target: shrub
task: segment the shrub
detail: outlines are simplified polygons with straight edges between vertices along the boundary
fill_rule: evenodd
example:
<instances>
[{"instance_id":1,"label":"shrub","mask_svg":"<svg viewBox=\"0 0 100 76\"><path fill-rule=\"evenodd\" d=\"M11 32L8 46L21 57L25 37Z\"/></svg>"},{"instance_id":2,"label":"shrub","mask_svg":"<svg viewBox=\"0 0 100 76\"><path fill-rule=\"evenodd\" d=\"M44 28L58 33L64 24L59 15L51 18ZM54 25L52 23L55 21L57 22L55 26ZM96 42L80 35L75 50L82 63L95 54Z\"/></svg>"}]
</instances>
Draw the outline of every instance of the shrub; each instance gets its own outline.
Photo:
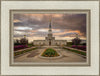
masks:
<instances>
[{"instance_id":1,"label":"shrub","mask_svg":"<svg viewBox=\"0 0 100 76\"><path fill-rule=\"evenodd\" d=\"M77 38L72 39L72 43L75 45L79 45L81 41L81 38L80 40L77 36Z\"/></svg>"},{"instance_id":2,"label":"shrub","mask_svg":"<svg viewBox=\"0 0 100 76\"><path fill-rule=\"evenodd\" d=\"M79 46L75 45L72 45L72 48L75 48L86 51L86 46L81 46L77 45Z\"/></svg>"},{"instance_id":3,"label":"shrub","mask_svg":"<svg viewBox=\"0 0 100 76\"><path fill-rule=\"evenodd\" d=\"M14 51L26 48L29 46L26 45L16 45L18 46L14 46Z\"/></svg>"}]
</instances>

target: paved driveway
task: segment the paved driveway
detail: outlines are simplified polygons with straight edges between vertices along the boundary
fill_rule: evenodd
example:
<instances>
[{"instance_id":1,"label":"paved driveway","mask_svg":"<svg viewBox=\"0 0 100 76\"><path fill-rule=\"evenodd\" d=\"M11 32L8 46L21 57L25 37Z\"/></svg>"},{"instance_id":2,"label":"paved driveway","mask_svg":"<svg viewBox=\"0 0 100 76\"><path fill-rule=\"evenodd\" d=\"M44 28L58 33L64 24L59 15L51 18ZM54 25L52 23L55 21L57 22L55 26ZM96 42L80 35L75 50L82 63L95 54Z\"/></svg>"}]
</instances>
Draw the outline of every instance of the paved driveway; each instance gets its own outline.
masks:
<instances>
[{"instance_id":1,"label":"paved driveway","mask_svg":"<svg viewBox=\"0 0 100 76\"><path fill-rule=\"evenodd\" d=\"M84 58L80 55L69 51L61 48L58 46L43 46L39 48L30 52L23 55L14 59L15 62L35 62L33 63L38 62L42 62L40 63L44 62L42 63L47 62L52 62L50 63L55 62L86 62L86 58ZM41 52L42 52L47 48L49 47L52 47L53 48L61 54L63 56L61 58L53 59L48 59L40 58L39 56Z\"/></svg>"}]
</instances>

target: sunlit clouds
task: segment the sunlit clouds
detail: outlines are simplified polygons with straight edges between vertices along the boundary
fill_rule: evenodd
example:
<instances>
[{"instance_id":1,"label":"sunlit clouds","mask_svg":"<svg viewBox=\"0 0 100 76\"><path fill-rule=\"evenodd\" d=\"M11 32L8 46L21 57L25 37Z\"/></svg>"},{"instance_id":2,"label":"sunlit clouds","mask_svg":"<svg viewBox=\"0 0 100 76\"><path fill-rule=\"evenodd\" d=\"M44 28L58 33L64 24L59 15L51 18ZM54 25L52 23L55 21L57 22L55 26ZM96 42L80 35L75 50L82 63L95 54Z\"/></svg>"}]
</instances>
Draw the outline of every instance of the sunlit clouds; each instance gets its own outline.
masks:
<instances>
[{"instance_id":1,"label":"sunlit clouds","mask_svg":"<svg viewBox=\"0 0 100 76\"><path fill-rule=\"evenodd\" d=\"M14 19L13 22L15 23L22 22L20 20L16 19Z\"/></svg>"},{"instance_id":2,"label":"sunlit clouds","mask_svg":"<svg viewBox=\"0 0 100 76\"><path fill-rule=\"evenodd\" d=\"M15 30L32 30L32 28L28 27L16 27Z\"/></svg>"},{"instance_id":3,"label":"sunlit clouds","mask_svg":"<svg viewBox=\"0 0 100 76\"><path fill-rule=\"evenodd\" d=\"M75 37L76 32L77 33L81 39L86 39L86 14L72 14L66 13L68 14L14 14L14 18L13 22L14 26L14 39L19 39L23 37L25 35L26 35L30 42L34 40L44 39L47 35L48 33L48 29L51 16L52 16L52 21L51 19L52 25L52 29L53 37L54 35L56 39L65 40L63 39L68 40L70 40Z\"/></svg>"}]
</instances>

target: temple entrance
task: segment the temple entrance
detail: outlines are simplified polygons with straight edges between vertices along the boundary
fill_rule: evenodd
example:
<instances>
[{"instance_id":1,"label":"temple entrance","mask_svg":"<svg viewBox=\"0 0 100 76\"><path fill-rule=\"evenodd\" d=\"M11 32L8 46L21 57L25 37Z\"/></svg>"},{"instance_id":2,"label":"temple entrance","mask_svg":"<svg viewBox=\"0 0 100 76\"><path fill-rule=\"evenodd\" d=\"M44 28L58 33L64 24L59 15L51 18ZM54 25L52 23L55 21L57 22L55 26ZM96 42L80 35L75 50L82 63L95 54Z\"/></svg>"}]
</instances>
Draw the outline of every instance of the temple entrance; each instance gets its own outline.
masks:
<instances>
[{"instance_id":1,"label":"temple entrance","mask_svg":"<svg viewBox=\"0 0 100 76\"><path fill-rule=\"evenodd\" d=\"M49 39L49 46L51 46L51 39Z\"/></svg>"},{"instance_id":2,"label":"temple entrance","mask_svg":"<svg viewBox=\"0 0 100 76\"><path fill-rule=\"evenodd\" d=\"M49 40L49 46L51 46L51 42Z\"/></svg>"}]
</instances>

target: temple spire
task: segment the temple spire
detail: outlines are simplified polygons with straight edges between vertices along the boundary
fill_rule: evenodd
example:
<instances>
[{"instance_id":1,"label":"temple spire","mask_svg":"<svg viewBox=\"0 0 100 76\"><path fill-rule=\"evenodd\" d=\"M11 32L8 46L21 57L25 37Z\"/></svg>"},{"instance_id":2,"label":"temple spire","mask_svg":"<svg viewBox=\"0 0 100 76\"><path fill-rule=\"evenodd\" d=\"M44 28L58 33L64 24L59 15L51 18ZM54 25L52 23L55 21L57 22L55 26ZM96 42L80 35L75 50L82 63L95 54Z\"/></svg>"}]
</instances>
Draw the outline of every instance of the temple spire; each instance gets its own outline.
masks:
<instances>
[{"instance_id":1,"label":"temple spire","mask_svg":"<svg viewBox=\"0 0 100 76\"><path fill-rule=\"evenodd\" d=\"M52 15L50 16L51 18L50 19L49 28L51 28L51 27Z\"/></svg>"},{"instance_id":2,"label":"temple spire","mask_svg":"<svg viewBox=\"0 0 100 76\"><path fill-rule=\"evenodd\" d=\"M49 33L52 33L51 24L52 15L51 17L50 15L51 19L50 17L49 29Z\"/></svg>"}]
</instances>

